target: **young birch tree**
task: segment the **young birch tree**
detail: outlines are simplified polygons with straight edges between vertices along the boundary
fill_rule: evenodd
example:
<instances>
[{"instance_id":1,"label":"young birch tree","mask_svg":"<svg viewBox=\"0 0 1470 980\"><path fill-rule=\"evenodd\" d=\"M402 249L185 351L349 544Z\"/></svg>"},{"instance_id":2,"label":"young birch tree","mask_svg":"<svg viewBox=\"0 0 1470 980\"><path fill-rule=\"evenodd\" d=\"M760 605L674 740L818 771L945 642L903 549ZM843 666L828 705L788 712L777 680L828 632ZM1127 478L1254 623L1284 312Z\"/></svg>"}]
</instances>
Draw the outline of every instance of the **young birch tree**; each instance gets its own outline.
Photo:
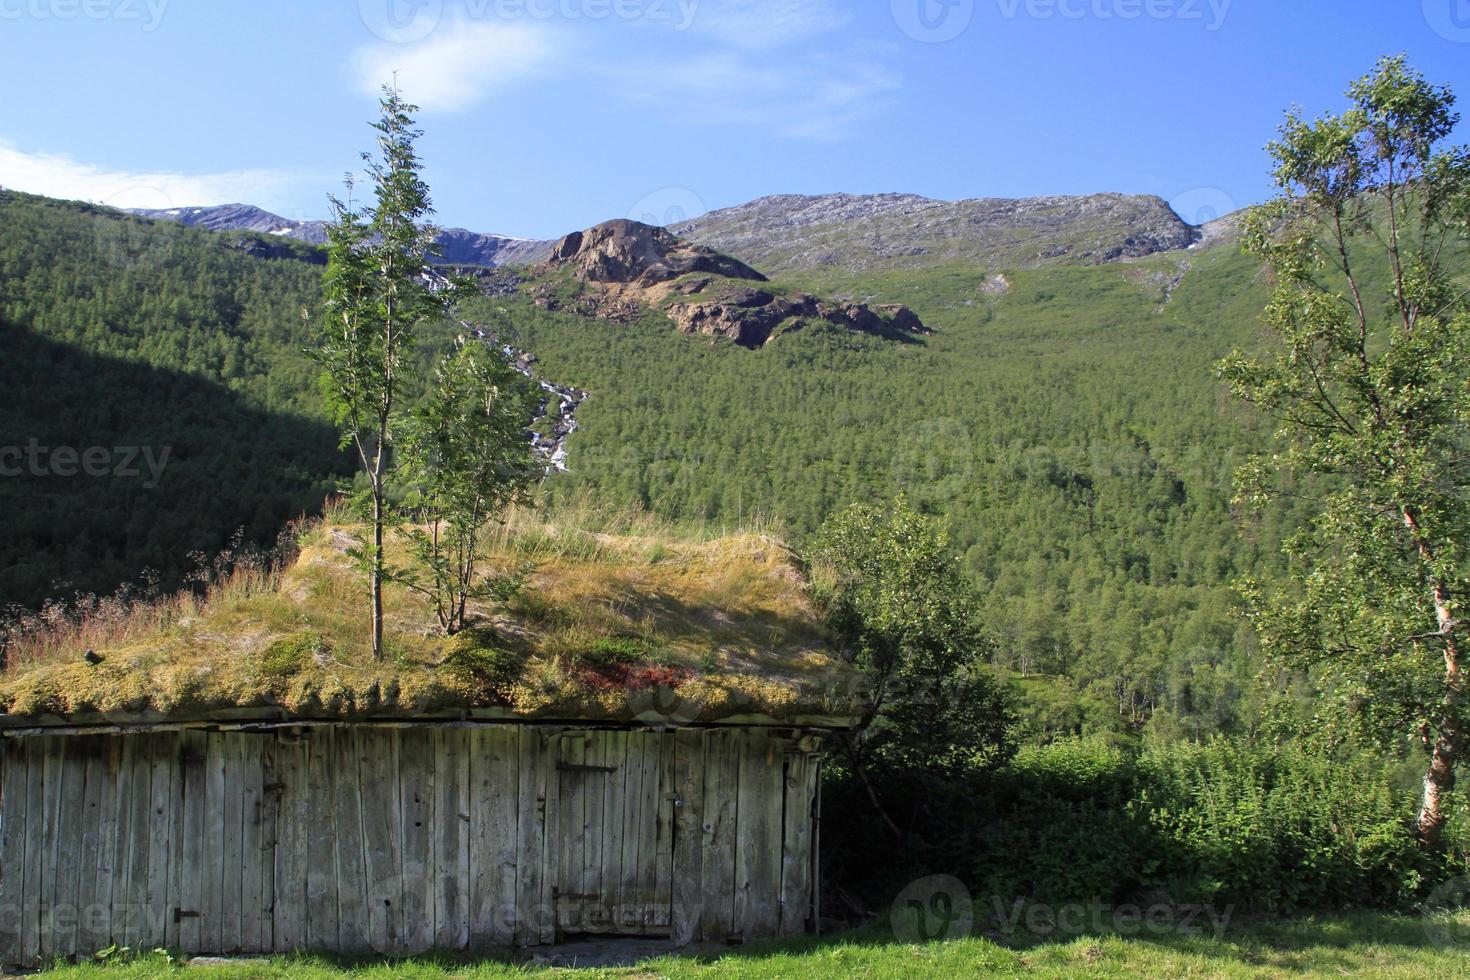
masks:
<instances>
[{"instance_id":1,"label":"young birch tree","mask_svg":"<svg viewBox=\"0 0 1470 980\"><path fill-rule=\"evenodd\" d=\"M350 180L348 202L333 199L333 220L328 228L328 265L325 280L325 311L321 344L310 353L321 366L323 391L343 432L343 443L354 448L368 483L373 539L366 549L371 589L371 642L374 658L383 658L383 554L394 421L403 382L402 376L419 323L446 315L450 292L432 290L423 273L431 256L436 255L436 229L426 221L433 211L415 145L419 136L412 115L418 108L405 102L396 89L385 87L376 124L378 154L363 153L373 202L359 208L352 202Z\"/></svg>"},{"instance_id":2,"label":"young birch tree","mask_svg":"<svg viewBox=\"0 0 1470 980\"><path fill-rule=\"evenodd\" d=\"M1294 580L1277 590L1252 584L1246 589L1264 649L1281 662L1310 671L1334 697L1318 720L1324 728L1345 717L1384 742L1412 734L1423 741L1427 764L1416 832L1426 846L1439 843L1467 730L1465 605L1470 594L1470 324L1463 278L1470 199L1470 153L1447 142L1458 121L1452 92L1429 84L1400 58L1387 58L1349 88L1350 109L1311 121L1292 111L1269 147L1281 196L1252 213L1243 236L1247 249L1267 260L1275 290L1264 315L1275 342L1259 355L1236 352L1221 365L1232 391L1277 419L1279 452L1246 466L1237 479L1242 497L1257 504L1289 492L1315 498L1315 517L1286 545Z\"/></svg>"},{"instance_id":3,"label":"young birch tree","mask_svg":"<svg viewBox=\"0 0 1470 980\"><path fill-rule=\"evenodd\" d=\"M479 567L481 540L486 530L511 504L524 501L531 486L545 471L537 466L527 434L538 400L529 383L492 347L476 340L462 340L457 350L439 361L430 394L407 422L402 443L403 464L411 490L405 508L415 522L405 529L414 563L392 572L392 578L429 599L445 632L451 636L464 628L470 600L508 598L524 579L517 568L486 577Z\"/></svg>"}]
</instances>

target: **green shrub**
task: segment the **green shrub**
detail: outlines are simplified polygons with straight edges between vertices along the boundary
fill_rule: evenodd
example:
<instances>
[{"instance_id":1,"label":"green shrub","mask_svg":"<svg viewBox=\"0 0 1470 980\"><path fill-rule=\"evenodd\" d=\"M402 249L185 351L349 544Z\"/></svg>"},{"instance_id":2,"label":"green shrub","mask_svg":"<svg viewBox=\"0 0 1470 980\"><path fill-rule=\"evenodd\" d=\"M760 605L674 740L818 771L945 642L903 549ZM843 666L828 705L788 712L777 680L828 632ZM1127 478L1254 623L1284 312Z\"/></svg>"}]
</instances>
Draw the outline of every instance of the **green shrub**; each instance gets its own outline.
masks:
<instances>
[{"instance_id":1,"label":"green shrub","mask_svg":"<svg viewBox=\"0 0 1470 980\"><path fill-rule=\"evenodd\" d=\"M460 632L451 639L443 664L445 669L472 687L479 698L503 700L507 695L509 688L519 676L523 665L521 656L497 646L498 637L490 630L472 629Z\"/></svg>"},{"instance_id":2,"label":"green shrub","mask_svg":"<svg viewBox=\"0 0 1470 980\"><path fill-rule=\"evenodd\" d=\"M927 791L924 798L892 779L875 787L903 824L908 836L900 847L876 817L860 783L835 765L824 794L845 816L845 826L824 823L824 848L833 884L876 902L888 901L894 888L925 874L948 873L962 877L988 910L988 896L1050 903L1170 900L1234 908L1235 912L1283 914L1345 908L1411 906L1437 884L1465 872L1470 841L1461 818L1452 825L1451 844L1441 853L1418 847L1411 829L1418 787L1400 777L1397 763L1367 753L1327 755L1292 746L1255 745L1221 738L1202 744L1178 742L1138 749L1095 738L1027 748L995 773Z\"/></svg>"},{"instance_id":3,"label":"green shrub","mask_svg":"<svg viewBox=\"0 0 1470 980\"><path fill-rule=\"evenodd\" d=\"M1173 893L1181 899L1211 901L1267 912L1349 907L1402 905L1414 899L1426 883L1446 876L1452 855L1438 856L1418 848L1410 828L1417 803L1415 794L1395 789L1384 761L1368 755L1329 757L1294 747L1252 747L1220 738L1204 745L1179 744L1146 752L1140 759L1141 784L1133 808L1147 818L1164 847Z\"/></svg>"},{"instance_id":4,"label":"green shrub","mask_svg":"<svg viewBox=\"0 0 1470 980\"><path fill-rule=\"evenodd\" d=\"M276 640L269 644L261 655L259 665L262 674L275 678L284 678L292 676L304 669L317 655L327 650L327 644L320 634L310 630L298 632Z\"/></svg>"},{"instance_id":5,"label":"green shrub","mask_svg":"<svg viewBox=\"0 0 1470 980\"><path fill-rule=\"evenodd\" d=\"M656 646L641 638L624 636L599 638L589 649L577 655L577 659L582 663L595 668L604 668L645 664L662 665L669 663L670 657Z\"/></svg>"}]
</instances>

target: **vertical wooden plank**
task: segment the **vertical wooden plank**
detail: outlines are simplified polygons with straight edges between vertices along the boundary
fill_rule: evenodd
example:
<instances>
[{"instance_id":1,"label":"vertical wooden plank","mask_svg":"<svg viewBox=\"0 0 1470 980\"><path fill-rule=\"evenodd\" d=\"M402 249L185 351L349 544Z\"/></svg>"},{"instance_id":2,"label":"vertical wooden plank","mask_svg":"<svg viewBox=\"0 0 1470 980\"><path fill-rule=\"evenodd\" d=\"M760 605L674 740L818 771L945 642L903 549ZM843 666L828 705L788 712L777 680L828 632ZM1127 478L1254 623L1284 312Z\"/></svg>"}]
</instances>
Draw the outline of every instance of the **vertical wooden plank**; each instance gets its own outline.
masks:
<instances>
[{"instance_id":1,"label":"vertical wooden plank","mask_svg":"<svg viewBox=\"0 0 1470 980\"><path fill-rule=\"evenodd\" d=\"M358 778L361 788L360 794L365 858L365 874L369 927L369 943L376 952L387 952L399 948L401 933L401 869L399 851L401 813L398 772L398 729L364 729L359 732Z\"/></svg>"},{"instance_id":2,"label":"vertical wooden plank","mask_svg":"<svg viewBox=\"0 0 1470 980\"><path fill-rule=\"evenodd\" d=\"M640 838L643 768L643 758L648 737L642 732L629 732L627 736L624 764L620 854L620 878L618 886L618 907L615 922L618 931L634 933L638 930L641 914L639 847Z\"/></svg>"},{"instance_id":3,"label":"vertical wooden plank","mask_svg":"<svg viewBox=\"0 0 1470 980\"><path fill-rule=\"evenodd\" d=\"M77 947L79 906L78 900L85 792L86 754L82 736L59 739L59 786L57 816L53 824L56 835L53 866L54 884L50 926L52 931L51 944L52 955L67 957L74 955Z\"/></svg>"},{"instance_id":4,"label":"vertical wooden plank","mask_svg":"<svg viewBox=\"0 0 1470 980\"><path fill-rule=\"evenodd\" d=\"M104 853L103 834L106 824L103 811L108 799L107 790L111 780L105 760L112 740L109 736L92 736L77 739L84 757L84 788L81 806L81 829L78 860L79 872L77 895L78 920L75 944L76 953L83 956L97 952L106 947L106 916L102 914L110 900L110 895L104 896L99 905L98 884L100 869L109 859ZM0 867L8 863L8 849L0 847ZM0 790L8 786L8 781L0 784ZM6 945L0 938L0 948Z\"/></svg>"},{"instance_id":5,"label":"vertical wooden plank","mask_svg":"<svg viewBox=\"0 0 1470 980\"><path fill-rule=\"evenodd\" d=\"M129 858L127 888L129 915L127 930L129 946L135 949L145 948L151 936L151 912L148 906L150 858L152 831L152 762L157 736L149 734L129 734L126 738L133 743L131 783L132 798L129 815Z\"/></svg>"},{"instance_id":6,"label":"vertical wooden plank","mask_svg":"<svg viewBox=\"0 0 1470 980\"><path fill-rule=\"evenodd\" d=\"M65 804L63 780L66 738L58 736L43 736L39 738L42 749L42 781L45 798L44 822L40 829L42 835L39 907L38 952L41 959L49 960L59 953L55 944L57 924L56 919L60 908L58 885L63 873L59 867L64 858L61 825Z\"/></svg>"},{"instance_id":7,"label":"vertical wooden plank","mask_svg":"<svg viewBox=\"0 0 1470 980\"><path fill-rule=\"evenodd\" d=\"M369 934L368 888L363 836L361 787L358 779L359 755L362 750L361 730L352 726L345 726L337 731L333 746L332 785L336 824L337 866L336 892L338 905L339 950L346 955L364 955L372 951Z\"/></svg>"},{"instance_id":8,"label":"vertical wooden plank","mask_svg":"<svg viewBox=\"0 0 1470 980\"><path fill-rule=\"evenodd\" d=\"M700 932L705 940L723 942L735 934L733 903L735 848L736 844L736 792L738 785L738 733L725 729L716 729L706 734L706 764L704 789L702 859L703 903Z\"/></svg>"},{"instance_id":9,"label":"vertical wooden plank","mask_svg":"<svg viewBox=\"0 0 1470 980\"><path fill-rule=\"evenodd\" d=\"M270 946L265 942L263 888L267 853L262 836L264 823L262 791L262 745L269 736L240 733L235 739L239 749L239 778L241 793L241 850L240 951L250 953L270 952Z\"/></svg>"},{"instance_id":10,"label":"vertical wooden plank","mask_svg":"<svg viewBox=\"0 0 1470 980\"><path fill-rule=\"evenodd\" d=\"M182 791L182 827L176 847L181 855L178 906L181 912L191 913L179 920L178 944L184 952L191 954L203 951L202 916L205 907L207 852L215 849L206 841L207 797L207 762L208 742L204 732L186 731L180 734L180 763Z\"/></svg>"},{"instance_id":11,"label":"vertical wooden plank","mask_svg":"<svg viewBox=\"0 0 1470 980\"><path fill-rule=\"evenodd\" d=\"M672 906L671 938L676 945L686 945L700 940L700 922L703 903L702 882L705 732L680 728L674 735L674 771L673 775L674 809L671 898Z\"/></svg>"},{"instance_id":12,"label":"vertical wooden plank","mask_svg":"<svg viewBox=\"0 0 1470 980\"><path fill-rule=\"evenodd\" d=\"M303 809L306 819L306 878L305 907L306 927L305 946L313 950L330 951L338 949L339 939L337 881L337 835L331 767L335 751L335 730L329 726L309 729L305 742L307 753L306 794Z\"/></svg>"},{"instance_id":13,"label":"vertical wooden plank","mask_svg":"<svg viewBox=\"0 0 1470 980\"><path fill-rule=\"evenodd\" d=\"M221 880L221 951L228 953L239 952L242 941L242 905L244 796L243 789L243 744L246 739L254 737L237 732L223 734L222 751L225 778L224 787L223 836L220 843L223 853L223 872Z\"/></svg>"},{"instance_id":14,"label":"vertical wooden plank","mask_svg":"<svg viewBox=\"0 0 1470 980\"><path fill-rule=\"evenodd\" d=\"M470 872L468 901L470 917L468 949L483 950L491 944L496 922L497 859L493 820L495 785L494 728L471 728L466 731L469 771L468 807L470 819L468 827L468 857Z\"/></svg>"},{"instance_id":15,"label":"vertical wooden plank","mask_svg":"<svg viewBox=\"0 0 1470 980\"><path fill-rule=\"evenodd\" d=\"M434 731L424 727L408 727L400 732L400 763L399 768L402 840L402 934L406 953L418 953L432 948L435 936L434 907L431 880L434 868Z\"/></svg>"},{"instance_id":16,"label":"vertical wooden plank","mask_svg":"<svg viewBox=\"0 0 1470 980\"><path fill-rule=\"evenodd\" d=\"M19 945L21 962L28 965L36 962L39 954L40 904L42 889L41 881L43 864L44 826L46 803L44 780L44 739L39 737L24 738L26 755L26 797L25 836L22 856L25 887L22 896L21 932Z\"/></svg>"},{"instance_id":17,"label":"vertical wooden plank","mask_svg":"<svg viewBox=\"0 0 1470 980\"><path fill-rule=\"evenodd\" d=\"M675 837L675 803L677 796L675 781L676 748L673 733L661 732L657 737L659 744L659 772L657 798L657 819L655 831L654 890L655 897L651 924L661 930L672 930L672 866Z\"/></svg>"},{"instance_id":18,"label":"vertical wooden plank","mask_svg":"<svg viewBox=\"0 0 1470 980\"><path fill-rule=\"evenodd\" d=\"M515 929L515 942L522 945L542 944L549 931L554 937L554 913L545 896L550 887L546 870L546 830L549 799L547 772L554 757L550 754L554 738L549 729L541 726L523 726L516 730L519 742L517 848L517 887Z\"/></svg>"},{"instance_id":19,"label":"vertical wooden plank","mask_svg":"<svg viewBox=\"0 0 1470 980\"><path fill-rule=\"evenodd\" d=\"M519 739L517 729L509 725L474 729L473 750L471 761L471 836L470 853L474 918L470 945L476 948L509 944L515 940L517 889L516 879L518 855L517 827L519 804Z\"/></svg>"},{"instance_id":20,"label":"vertical wooden plank","mask_svg":"<svg viewBox=\"0 0 1470 980\"><path fill-rule=\"evenodd\" d=\"M3 756L3 769L0 773L0 965L19 965L22 959L21 940L25 882L24 848L27 837L26 823L28 784L26 739L9 737L0 742L0 752Z\"/></svg>"},{"instance_id":21,"label":"vertical wooden plank","mask_svg":"<svg viewBox=\"0 0 1470 980\"><path fill-rule=\"evenodd\" d=\"M111 875L111 901L109 945L125 946L129 944L133 912L129 896L132 849L133 798L136 790L133 778L135 754L137 739L129 735L118 736L118 750L115 801L114 845Z\"/></svg>"},{"instance_id":22,"label":"vertical wooden plank","mask_svg":"<svg viewBox=\"0 0 1470 980\"><path fill-rule=\"evenodd\" d=\"M308 781L308 745L299 730L282 731L276 740L274 761L276 778L281 787L277 818L274 887L273 947L278 953L305 950L307 917L306 905L308 812L307 807Z\"/></svg>"},{"instance_id":23,"label":"vertical wooden plank","mask_svg":"<svg viewBox=\"0 0 1470 980\"><path fill-rule=\"evenodd\" d=\"M603 791L601 803L601 834L599 882L599 920L608 932L618 932L621 913L622 851L624 825L624 788L628 747L628 733L624 731L610 731L602 734L604 748L603 763L609 770L603 780Z\"/></svg>"},{"instance_id":24,"label":"vertical wooden plank","mask_svg":"<svg viewBox=\"0 0 1470 980\"><path fill-rule=\"evenodd\" d=\"M94 895L95 914L93 934L94 951L100 951L113 943L115 934L112 905L115 879L117 875L121 857L118 846L122 791L121 786L125 772L123 761L123 736L111 735L106 737L102 757L102 791L99 798L98 833L99 860Z\"/></svg>"},{"instance_id":25,"label":"vertical wooden plank","mask_svg":"<svg viewBox=\"0 0 1470 980\"><path fill-rule=\"evenodd\" d=\"M736 862L735 925L746 939L770 938L778 934L784 783L783 744L761 732L747 732L743 740L740 761Z\"/></svg>"},{"instance_id":26,"label":"vertical wooden plank","mask_svg":"<svg viewBox=\"0 0 1470 980\"><path fill-rule=\"evenodd\" d=\"M645 748L642 754L643 775L641 783L640 822L638 827L639 845L639 894L638 921L641 933L655 926L661 915L658 909L657 874L662 849L659 834L660 815L664 807L662 780L662 754L664 739L663 733L649 732L644 734ZM663 912L662 917L667 923L667 913Z\"/></svg>"},{"instance_id":27,"label":"vertical wooden plank","mask_svg":"<svg viewBox=\"0 0 1470 980\"><path fill-rule=\"evenodd\" d=\"M557 847L556 902L556 923L559 934L566 932L580 933L586 931L582 922L582 874L584 853L585 825L584 789L587 778L580 768L585 765L587 732L562 732L555 776L559 789L555 822L549 825L554 830Z\"/></svg>"},{"instance_id":28,"label":"vertical wooden plank","mask_svg":"<svg viewBox=\"0 0 1470 980\"><path fill-rule=\"evenodd\" d=\"M555 762L564 730L560 729L546 735L540 757L540 765L544 771L540 778L545 788L545 804L543 808L542 847L542 872L540 876L541 891L538 906L542 913L540 917L540 943L553 944L557 939L554 893L558 870L558 860L552 830L556 825L560 804L560 782L556 777Z\"/></svg>"},{"instance_id":29,"label":"vertical wooden plank","mask_svg":"<svg viewBox=\"0 0 1470 980\"><path fill-rule=\"evenodd\" d=\"M167 908L171 817L174 801L170 794L172 770L174 766L177 735L173 733L159 733L148 737L147 753L148 775L150 786L148 814L148 846L143 895L143 909L139 946L146 950L168 945L168 925L172 919L171 908Z\"/></svg>"},{"instance_id":30,"label":"vertical wooden plank","mask_svg":"<svg viewBox=\"0 0 1470 980\"><path fill-rule=\"evenodd\" d=\"M204 842L201 857L201 891L199 911L199 951L207 953L221 953L226 950L221 941L224 934L222 894L225 858L222 844L225 832L226 771L224 737L222 733L210 732L205 735L204 790Z\"/></svg>"},{"instance_id":31,"label":"vertical wooden plank","mask_svg":"<svg viewBox=\"0 0 1470 980\"><path fill-rule=\"evenodd\" d=\"M470 858L469 756L473 733L470 729L445 727L434 730L435 762L435 832L434 853L435 869L432 893L434 902L435 947L448 950L464 950L469 944L470 920Z\"/></svg>"},{"instance_id":32,"label":"vertical wooden plank","mask_svg":"<svg viewBox=\"0 0 1470 980\"><path fill-rule=\"evenodd\" d=\"M172 735L167 750L168 778L168 870L164 898L166 946L171 949L180 949L182 944L180 939L185 919L174 914L175 909L182 911L188 907L183 904L183 893L185 846L184 768L187 732L179 731Z\"/></svg>"},{"instance_id":33,"label":"vertical wooden plank","mask_svg":"<svg viewBox=\"0 0 1470 980\"><path fill-rule=\"evenodd\" d=\"M608 932L605 887L602 875L604 828L604 802L610 774L604 771L608 766L610 732L593 731L588 734L587 745L584 755L586 764L592 768L584 785L583 803L584 815L584 852L580 887L581 893L591 896L580 902L586 930L592 933Z\"/></svg>"},{"instance_id":34,"label":"vertical wooden plank","mask_svg":"<svg viewBox=\"0 0 1470 980\"><path fill-rule=\"evenodd\" d=\"M261 847L260 910L260 945L262 950L274 951L275 947L276 866L280 827L280 816L282 787L276 762L279 746L277 737L273 733L259 736L255 750L260 776L260 843Z\"/></svg>"},{"instance_id":35,"label":"vertical wooden plank","mask_svg":"<svg viewBox=\"0 0 1470 980\"><path fill-rule=\"evenodd\" d=\"M807 753L792 753L786 757L781 868L779 935L783 937L804 934L812 909L812 810L817 766L815 758Z\"/></svg>"}]
</instances>

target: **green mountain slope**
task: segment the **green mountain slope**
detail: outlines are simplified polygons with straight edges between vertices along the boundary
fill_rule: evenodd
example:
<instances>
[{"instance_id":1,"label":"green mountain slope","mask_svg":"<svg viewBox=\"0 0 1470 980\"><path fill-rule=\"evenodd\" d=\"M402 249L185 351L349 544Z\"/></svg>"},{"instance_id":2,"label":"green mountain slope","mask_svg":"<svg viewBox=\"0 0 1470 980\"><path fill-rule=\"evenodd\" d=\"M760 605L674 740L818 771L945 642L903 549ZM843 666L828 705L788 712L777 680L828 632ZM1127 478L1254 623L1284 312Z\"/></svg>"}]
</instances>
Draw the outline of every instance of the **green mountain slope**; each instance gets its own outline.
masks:
<instances>
[{"instance_id":1,"label":"green mountain slope","mask_svg":"<svg viewBox=\"0 0 1470 980\"><path fill-rule=\"evenodd\" d=\"M1229 584L1238 574L1274 567L1281 528L1265 525L1243 540L1229 505L1231 471L1262 436L1248 414L1225 398L1213 376L1213 364L1234 345L1254 343L1264 293L1256 265L1229 248L1209 248L1102 266L991 271L960 262L918 270L808 272L777 277L775 285L849 298L909 304L936 333L902 344L819 324L776 337L758 351L678 334L657 312L622 325L537 308L524 296L485 299L473 313L540 357L542 373L590 392L559 490L587 489L679 518L734 524L757 513L775 515L800 540L835 507L901 492L953 522L962 562L984 590L986 613L1007 665L1023 674L1063 676L1033 720L1040 727L1115 726L1163 713L1191 732L1248 723L1236 696L1252 669Z\"/></svg>"},{"instance_id":2,"label":"green mountain slope","mask_svg":"<svg viewBox=\"0 0 1470 980\"><path fill-rule=\"evenodd\" d=\"M178 587L203 553L212 556L239 531L247 543L270 544L286 521L319 506L330 485L349 470L314 396L314 370L301 351L307 334L301 315L318 303L321 272L314 249L239 234L217 235L145 221L109 210L0 191L0 340L6 355L0 361L0 454L0 502L8 530L0 539L0 608L12 603L30 607L80 591L104 594L155 575L161 588ZM92 475L67 458L95 449ZM145 452L162 468L155 478L146 464Z\"/></svg>"}]
</instances>

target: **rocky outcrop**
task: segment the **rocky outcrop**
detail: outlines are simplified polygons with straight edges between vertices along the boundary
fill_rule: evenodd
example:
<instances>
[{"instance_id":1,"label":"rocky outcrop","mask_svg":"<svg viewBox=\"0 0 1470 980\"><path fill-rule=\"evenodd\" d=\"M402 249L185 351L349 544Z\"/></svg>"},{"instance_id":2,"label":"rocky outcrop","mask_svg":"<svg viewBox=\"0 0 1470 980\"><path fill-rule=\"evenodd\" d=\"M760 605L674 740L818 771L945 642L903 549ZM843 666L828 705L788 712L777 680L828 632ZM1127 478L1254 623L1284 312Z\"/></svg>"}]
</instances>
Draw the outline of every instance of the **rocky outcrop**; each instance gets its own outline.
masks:
<instances>
[{"instance_id":1,"label":"rocky outcrop","mask_svg":"<svg viewBox=\"0 0 1470 980\"><path fill-rule=\"evenodd\" d=\"M817 319L857 332L900 338L928 332L918 317L906 307L895 305L873 307L857 303L828 303L806 293L789 294L767 285L766 277L742 262L707 247L692 244L661 228L621 219L563 237L539 271L547 274L568 270L585 286L582 296L563 302L549 282L536 291L538 305L621 322L635 319L651 308L660 309L684 333L724 338L748 348L761 347L780 332Z\"/></svg>"},{"instance_id":2,"label":"rocky outcrop","mask_svg":"<svg viewBox=\"0 0 1470 980\"><path fill-rule=\"evenodd\" d=\"M663 228L625 219L618 219L567 235L553 249L548 263L555 267L571 267L583 278L591 282L612 284L632 284L648 287L692 273L709 273L733 279L765 282L766 277L743 263L709 248L685 242Z\"/></svg>"}]
</instances>

